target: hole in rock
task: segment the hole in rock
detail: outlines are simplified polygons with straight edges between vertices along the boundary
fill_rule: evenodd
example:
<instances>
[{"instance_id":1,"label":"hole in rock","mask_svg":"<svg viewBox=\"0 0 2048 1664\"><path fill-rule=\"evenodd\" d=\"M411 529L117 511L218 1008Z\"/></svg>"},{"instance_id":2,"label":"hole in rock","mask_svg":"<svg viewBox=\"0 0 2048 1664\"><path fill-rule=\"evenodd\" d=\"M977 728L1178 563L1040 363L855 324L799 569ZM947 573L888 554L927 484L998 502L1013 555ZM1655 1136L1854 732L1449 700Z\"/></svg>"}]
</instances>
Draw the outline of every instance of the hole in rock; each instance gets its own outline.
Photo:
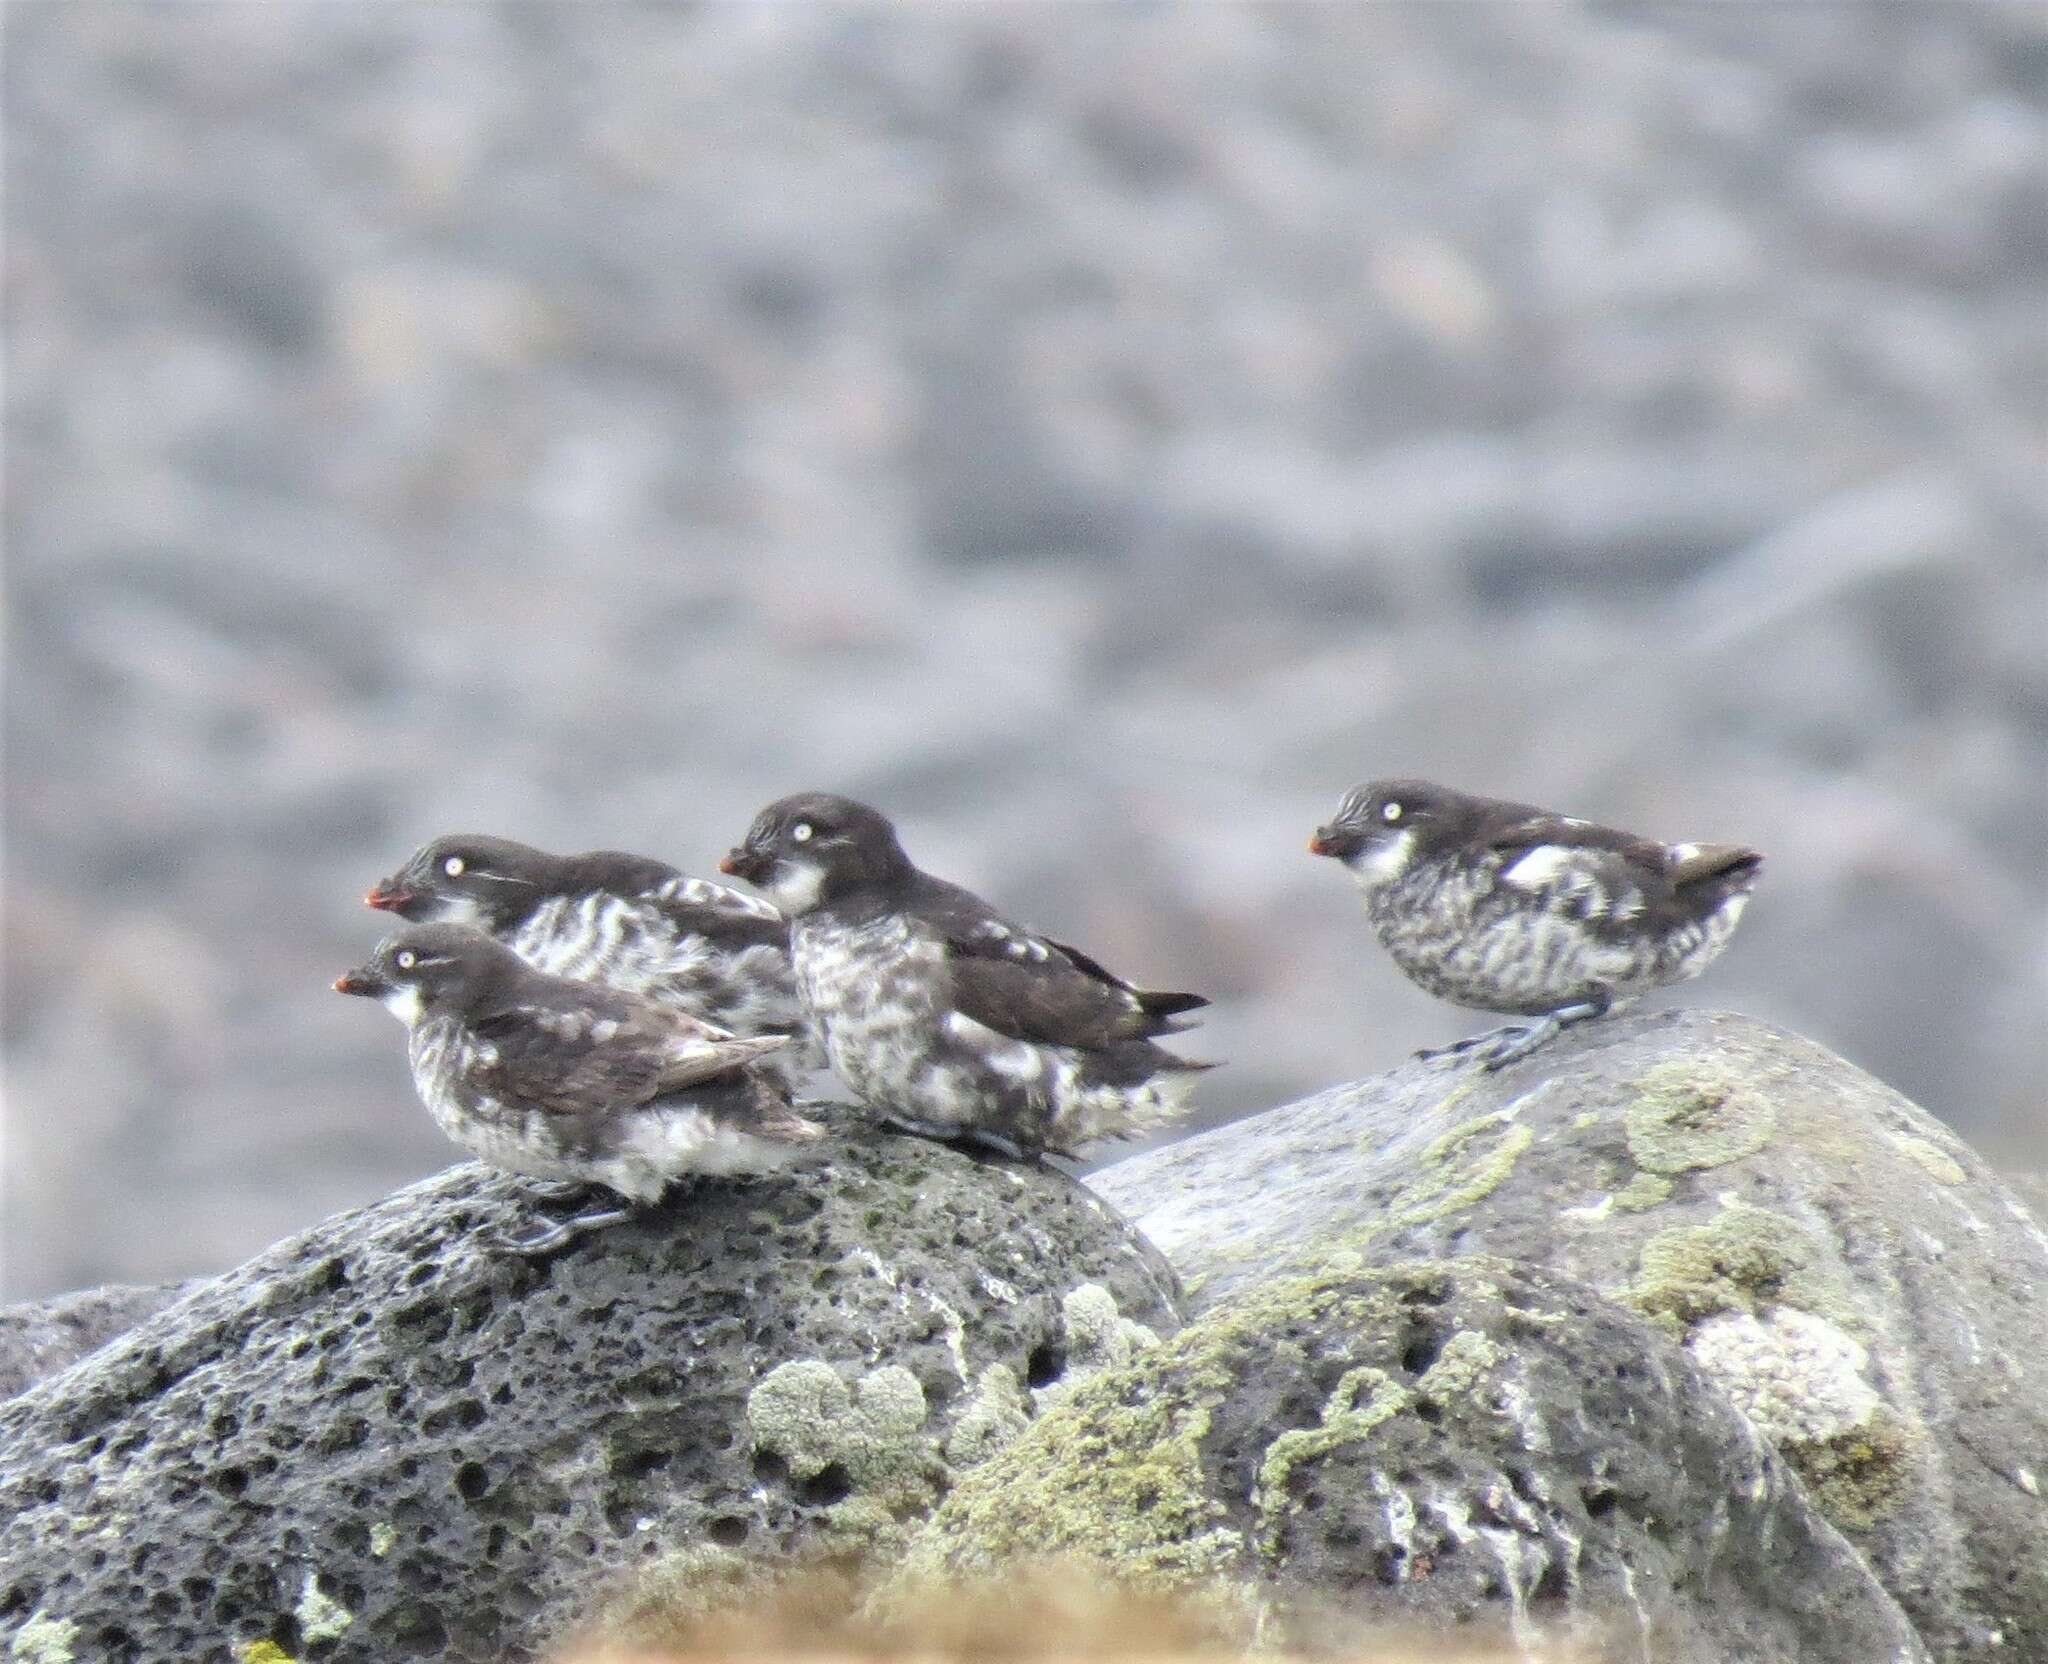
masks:
<instances>
[{"instance_id":1,"label":"hole in rock","mask_svg":"<svg viewBox=\"0 0 2048 1664\"><path fill-rule=\"evenodd\" d=\"M1065 1348L1057 1342L1046 1340L1035 1345L1027 1356L1026 1367L1027 1384L1032 1388L1044 1388L1059 1380L1067 1368L1067 1356Z\"/></svg>"},{"instance_id":2,"label":"hole in rock","mask_svg":"<svg viewBox=\"0 0 2048 1664\"><path fill-rule=\"evenodd\" d=\"M807 1478L796 1482L791 1489L797 1501L808 1506L832 1506L844 1501L852 1494L853 1486L850 1474L843 1464L834 1461Z\"/></svg>"}]
</instances>

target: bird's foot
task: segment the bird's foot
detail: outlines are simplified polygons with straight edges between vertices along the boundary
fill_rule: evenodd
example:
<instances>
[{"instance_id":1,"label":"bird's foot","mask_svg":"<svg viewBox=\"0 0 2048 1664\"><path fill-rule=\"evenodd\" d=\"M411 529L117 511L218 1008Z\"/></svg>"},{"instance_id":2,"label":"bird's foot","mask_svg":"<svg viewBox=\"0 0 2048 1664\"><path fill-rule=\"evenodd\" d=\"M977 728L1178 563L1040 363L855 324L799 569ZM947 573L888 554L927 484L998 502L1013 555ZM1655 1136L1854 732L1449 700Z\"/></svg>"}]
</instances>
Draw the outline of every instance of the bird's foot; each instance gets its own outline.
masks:
<instances>
[{"instance_id":1,"label":"bird's foot","mask_svg":"<svg viewBox=\"0 0 2048 1664\"><path fill-rule=\"evenodd\" d=\"M1612 1001L1604 995L1589 997L1526 1022L1510 1024L1469 1037L1448 1046L1417 1052L1419 1060L1432 1061L1446 1057L1475 1061L1488 1073L1496 1072L1522 1060L1553 1040L1564 1028L1605 1015L1611 1008Z\"/></svg>"},{"instance_id":2,"label":"bird's foot","mask_svg":"<svg viewBox=\"0 0 2048 1664\"><path fill-rule=\"evenodd\" d=\"M942 1143L980 1147L1013 1161L1028 1163L1037 1160L1037 1156L1015 1141L1001 1134L976 1126L930 1122L890 1112L881 1118L881 1124L887 1129Z\"/></svg>"},{"instance_id":3,"label":"bird's foot","mask_svg":"<svg viewBox=\"0 0 2048 1664\"><path fill-rule=\"evenodd\" d=\"M632 1216L629 1208L605 1208L593 1210L551 1223L522 1234L506 1233L494 1244L502 1251L529 1258L554 1253L592 1231L624 1221Z\"/></svg>"},{"instance_id":4,"label":"bird's foot","mask_svg":"<svg viewBox=\"0 0 2048 1664\"><path fill-rule=\"evenodd\" d=\"M527 1185L527 1194L538 1202L552 1204L585 1201L593 1188L587 1183L576 1179L532 1184Z\"/></svg>"}]
</instances>

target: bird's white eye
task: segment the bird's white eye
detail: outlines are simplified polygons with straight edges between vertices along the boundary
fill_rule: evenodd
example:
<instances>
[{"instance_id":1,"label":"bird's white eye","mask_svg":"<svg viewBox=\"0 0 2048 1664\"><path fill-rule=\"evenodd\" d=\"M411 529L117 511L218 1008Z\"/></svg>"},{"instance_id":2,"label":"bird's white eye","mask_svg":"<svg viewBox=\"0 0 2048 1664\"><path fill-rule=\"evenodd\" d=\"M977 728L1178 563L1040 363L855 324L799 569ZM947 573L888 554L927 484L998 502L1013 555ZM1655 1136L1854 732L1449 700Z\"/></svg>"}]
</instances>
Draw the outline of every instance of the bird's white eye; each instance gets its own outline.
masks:
<instances>
[{"instance_id":1,"label":"bird's white eye","mask_svg":"<svg viewBox=\"0 0 2048 1664\"><path fill-rule=\"evenodd\" d=\"M458 877L465 871L466 863L460 855L450 855L442 863L442 869L448 877Z\"/></svg>"},{"instance_id":2,"label":"bird's white eye","mask_svg":"<svg viewBox=\"0 0 2048 1664\"><path fill-rule=\"evenodd\" d=\"M1405 812L1402 804L1397 801L1389 801L1382 806L1380 813L1383 820L1389 823L1399 822Z\"/></svg>"},{"instance_id":3,"label":"bird's white eye","mask_svg":"<svg viewBox=\"0 0 2048 1664\"><path fill-rule=\"evenodd\" d=\"M791 827L790 834L793 841L801 843L810 841L814 834L814 827L809 822L798 822Z\"/></svg>"},{"instance_id":4,"label":"bird's white eye","mask_svg":"<svg viewBox=\"0 0 2048 1664\"><path fill-rule=\"evenodd\" d=\"M412 950L401 950L395 957L395 962L399 968L409 970L416 964L417 956Z\"/></svg>"}]
</instances>

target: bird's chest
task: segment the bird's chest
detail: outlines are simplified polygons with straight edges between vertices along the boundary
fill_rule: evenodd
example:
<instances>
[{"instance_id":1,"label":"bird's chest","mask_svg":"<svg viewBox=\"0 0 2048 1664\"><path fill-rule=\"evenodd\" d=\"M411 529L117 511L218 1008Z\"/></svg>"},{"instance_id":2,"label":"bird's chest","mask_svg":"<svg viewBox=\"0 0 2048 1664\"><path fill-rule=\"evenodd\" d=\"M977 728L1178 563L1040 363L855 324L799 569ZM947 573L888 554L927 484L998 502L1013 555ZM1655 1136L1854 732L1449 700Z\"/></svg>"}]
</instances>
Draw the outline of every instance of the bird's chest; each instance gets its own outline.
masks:
<instances>
[{"instance_id":1,"label":"bird's chest","mask_svg":"<svg viewBox=\"0 0 2048 1664\"><path fill-rule=\"evenodd\" d=\"M600 892L584 896L550 898L509 934L506 943L528 963L548 974L601 982L629 992L646 992L667 979L689 972L707 951L701 938L682 939L672 922L660 910Z\"/></svg>"},{"instance_id":2,"label":"bird's chest","mask_svg":"<svg viewBox=\"0 0 2048 1664\"><path fill-rule=\"evenodd\" d=\"M945 982L943 945L899 915L856 925L814 916L799 921L792 932L793 955L804 1004L824 1039L834 1065L858 1089L864 1080L883 1086L913 1068L928 1047Z\"/></svg>"},{"instance_id":3,"label":"bird's chest","mask_svg":"<svg viewBox=\"0 0 2048 1664\"><path fill-rule=\"evenodd\" d=\"M413 1029L408 1052L418 1093L442 1134L474 1156L508 1170L547 1178L583 1176L545 1112L519 1102L503 1100L476 1084L475 1071L498 1061L498 1049L453 1018L423 1022Z\"/></svg>"},{"instance_id":4,"label":"bird's chest","mask_svg":"<svg viewBox=\"0 0 2048 1664\"><path fill-rule=\"evenodd\" d=\"M442 1132L459 1143L470 1144L469 1133L481 1109L487 1112L494 1106L481 1103L467 1076L480 1060L479 1052L490 1048L468 1035L460 1023L448 1017L423 1021L412 1029L407 1051L419 1097Z\"/></svg>"},{"instance_id":5,"label":"bird's chest","mask_svg":"<svg viewBox=\"0 0 2048 1664\"><path fill-rule=\"evenodd\" d=\"M1540 883L1520 884L1500 857L1488 856L1476 860L1425 864L1368 898L1368 911L1384 947L1412 980L1438 997L1477 1008L1509 1012L1539 1012L1588 983L1627 980L1635 971L1635 955L1610 897L1594 875L1562 864Z\"/></svg>"}]
</instances>

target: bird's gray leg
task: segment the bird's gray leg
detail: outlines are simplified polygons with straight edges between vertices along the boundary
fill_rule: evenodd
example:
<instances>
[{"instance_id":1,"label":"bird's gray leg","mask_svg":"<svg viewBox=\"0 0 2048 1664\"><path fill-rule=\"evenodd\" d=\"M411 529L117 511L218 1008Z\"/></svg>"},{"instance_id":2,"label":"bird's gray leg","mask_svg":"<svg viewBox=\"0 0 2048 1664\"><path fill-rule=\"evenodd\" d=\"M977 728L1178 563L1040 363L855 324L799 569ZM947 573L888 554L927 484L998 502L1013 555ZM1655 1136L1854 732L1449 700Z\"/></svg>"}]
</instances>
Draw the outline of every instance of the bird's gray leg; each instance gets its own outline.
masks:
<instances>
[{"instance_id":1,"label":"bird's gray leg","mask_svg":"<svg viewBox=\"0 0 2048 1664\"><path fill-rule=\"evenodd\" d=\"M1427 1060L1448 1056L1473 1056L1488 1073L1498 1071L1526 1057L1554 1039L1565 1027L1605 1015L1615 1006L1611 990L1596 984L1583 991L1579 999L1524 1023L1509 1024L1467 1038L1446 1047L1419 1052L1417 1057Z\"/></svg>"},{"instance_id":2,"label":"bird's gray leg","mask_svg":"<svg viewBox=\"0 0 2048 1664\"><path fill-rule=\"evenodd\" d=\"M495 1245L503 1251L526 1257L548 1254L568 1245L591 1231L630 1219L633 1210L624 1206L592 1210L550 1223L525 1234L504 1234Z\"/></svg>"}]
</instances>

